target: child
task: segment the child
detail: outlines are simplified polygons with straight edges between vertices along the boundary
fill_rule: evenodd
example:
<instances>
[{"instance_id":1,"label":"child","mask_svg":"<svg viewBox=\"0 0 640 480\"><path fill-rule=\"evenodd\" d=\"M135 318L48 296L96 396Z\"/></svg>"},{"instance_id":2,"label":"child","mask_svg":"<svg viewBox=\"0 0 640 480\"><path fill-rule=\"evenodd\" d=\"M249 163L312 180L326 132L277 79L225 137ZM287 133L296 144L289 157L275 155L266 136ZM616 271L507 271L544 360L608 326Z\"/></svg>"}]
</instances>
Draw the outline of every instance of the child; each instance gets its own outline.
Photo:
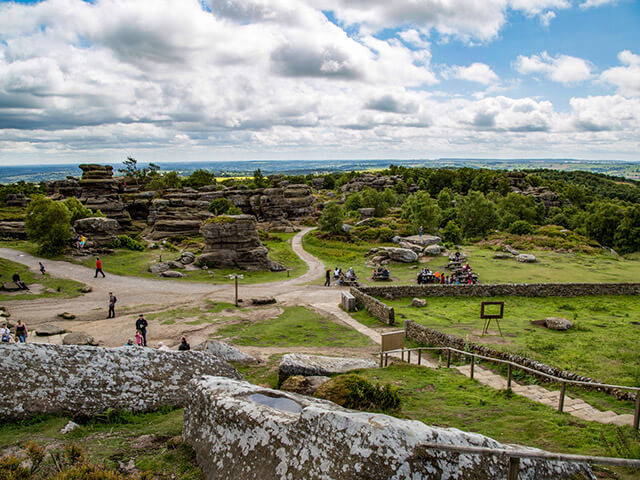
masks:
<instances>
[{"instance_id":1,"label":"child","mask_svg":"<svg viewBox=\"0 0 640 480\"><path fill-rule=\"evenodd\" d=\"M140 331L141 330L137 330L135 336L135 342L137 346L143 346L143 337Z\"/></svg>"}]
</instances>

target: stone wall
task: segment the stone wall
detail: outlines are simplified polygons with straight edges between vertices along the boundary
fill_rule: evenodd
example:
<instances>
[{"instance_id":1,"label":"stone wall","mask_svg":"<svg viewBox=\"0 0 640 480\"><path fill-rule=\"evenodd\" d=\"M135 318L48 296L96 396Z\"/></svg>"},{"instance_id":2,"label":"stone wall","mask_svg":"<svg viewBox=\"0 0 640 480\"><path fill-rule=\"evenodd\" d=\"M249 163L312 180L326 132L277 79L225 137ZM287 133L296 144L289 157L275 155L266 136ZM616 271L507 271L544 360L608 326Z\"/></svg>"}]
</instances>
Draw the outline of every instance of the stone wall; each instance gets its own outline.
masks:
<instances>
[{"instance_id":1,"label":"stone wall","mask_svg":"<svg viewBox=\"0 0 640 480\"><path fill-rule=\"evenodd\" d=\"M372 315L388 325L394 325L395 321L395 313L393 307L388 306L382 302L364 292L364 288L351 287L350 292L356 299L358 306L367 310Z\"/></svg>"},{"instance_id":2,"label":"stone wall","mask_svg":"<svg viewBox=\"0 0 640 480\"><path fill-rule=\"evenodd\" d=\"M191 399L185 410L183 438L196 451L196 458L207 479L314 480L326 479L367 480L492 479L507 478L507 463L504 457L472 455L449 452L428 447L426 443L540 452L535 449L502 444L488 437L458 430L427 426L423 422L399 419L384 415L346 410L332 403L301 395L267 389L246 383L219 377L204 377L193 381L190 387ZM588 465L542 460L522 459L518 478L530 480L595 479Z\"/></svg>"},{"instance_id":3,"label":"stone wall","mask_svg":"<svg viewBox=\"0 0 640 480\"><path fill-rule=\"evenodd\" d=\"M588 382L598 382L597 380L551 366L541 362L519 355L497 350L490 347L468 342L458 336L449 334L421 325L409 320L405 320L405 326L406 338L424 345L450 347L490 357L506 360L564 379ZM604 387L582 387L604 392L621 399L630 400L636 399L632 392ZM545 376L539 376L541 381L549 381Z\"/></svg>"},{"instance_id":4,"label":"stone wall","mask_svg":"<svg viewBox=\"0 0 640 480\"><path fill-rule=\"evenodd\" d=\"M559 296L564 297L600 295L640 295L640 283L560 283L556 284L551 283L547 284L487 284L465 285L421 285L360 287L359 289L362 293L377 297L394 298L473 296L481 297L502 296L545 297Z\"/></svg>"},{"instance_id":5,"label":"stone wall","mask_svg":"<svg viewBox=\"0 0 640 480\"><path fill-rule=\"evenodd\" d=\"M93 415L109 408L136 411L146 411L165 406L184 406L192 396L188 384L192 378L206 374L240 378L236 370L223 360L203 352L174 352L135 347L105 348L82 346L62 346L38 344L1 344L0 351L2 362L2 374L0 378L0 409L4 419L21 418L44 413L82 415Z\"/></svg>"}]
</instances>

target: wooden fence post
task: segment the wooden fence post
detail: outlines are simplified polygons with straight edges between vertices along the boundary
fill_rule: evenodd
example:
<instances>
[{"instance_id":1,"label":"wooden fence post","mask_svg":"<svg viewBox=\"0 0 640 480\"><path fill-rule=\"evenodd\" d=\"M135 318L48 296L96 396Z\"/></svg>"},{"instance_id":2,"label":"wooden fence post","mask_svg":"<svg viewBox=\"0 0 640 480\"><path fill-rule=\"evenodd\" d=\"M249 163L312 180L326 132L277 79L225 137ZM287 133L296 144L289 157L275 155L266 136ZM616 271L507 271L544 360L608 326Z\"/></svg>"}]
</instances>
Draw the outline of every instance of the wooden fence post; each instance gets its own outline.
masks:
<instances>
[{"instance_id":1,"label":"wooden fence post","mask_svg":"<svg viewBox=\"0 0 640 480\"><path fill-rule=\"evenodd\" d=\"M519 472L520 463L520 459L515 457L509 457L508 475L507 480L517 480Z\"/></svg>"},{"instance_id":2,"label":"wooden fence post","mask_svg":"<svg viewBox=\"0 0 640 480\"><path fill-rule=\"evenodd\" d=\"M512 381L512 365L510 362L508 365L508 374L507 385L507 389L511 389Z\"/></svg>"},{"instance_id":3,"label":"wooden fence post","mask_svg":"<svg viewBox=\"0 0 640 480\"><path fill-rule=\"evenodd\" d=\"M418 350L418 365L420 366L421 364L422 350Z\"/></svg>"},{"instance_id":4,"label":"wooden fence post","mask_svg":"<svg viewBox=\"0 0 640 480\"><path fill-rule=\"evenodd\" d=\"M447 351L447 368L450 368L451 364L451 351L449 348Z\"/></svg>"},{"instance_id":5,"label":"wooden fence post","mask_svg":"<svg viewBox=\"0 0 640 480\"><path fill-rule=\"evenodd\" d=\"M472 355L471 357L470 372L470 378L473 379L474 379L475 361L475 356Z\"/></svg>"},{"instance_id":6,"label":"wooden fence post","mask_svg":"<svg viewBox=\"0 0 640 480\"><path fill-rule=\"evenodd\" d=\"M566 389L566 382L562 382L562 385L560 393L559 403L558 410L559 412L563 412L564 404Z\"/></svg>"},{"instance_id":7,"label":"wooden fence post","mask_svg":"<svg viewBox=\"0 0 640 480\"><path fill-rule=\"evenodd\" d=\"M635 429L639 429L640 427L640 389L636 394L635 407L634 418L634 422L633 424Z\"/></svg>"}]
</instances>

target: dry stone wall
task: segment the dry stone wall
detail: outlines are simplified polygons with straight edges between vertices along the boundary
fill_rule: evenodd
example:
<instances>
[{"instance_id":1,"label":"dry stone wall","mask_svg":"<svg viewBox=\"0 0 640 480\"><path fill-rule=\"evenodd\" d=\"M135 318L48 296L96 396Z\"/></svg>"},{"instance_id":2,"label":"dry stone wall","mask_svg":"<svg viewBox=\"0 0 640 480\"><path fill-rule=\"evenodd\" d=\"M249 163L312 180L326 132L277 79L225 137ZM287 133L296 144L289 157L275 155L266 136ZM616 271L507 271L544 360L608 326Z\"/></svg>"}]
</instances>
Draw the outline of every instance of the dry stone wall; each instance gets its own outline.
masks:
<instances>
[{"instance_id":1,"label":"dry stone wall","mask_svg":"<svg viewBox=\"0 0 640 480\"><path fill-rule=\"evenodd\" d=\"M597 383L597 380L551 366L541 362L519 355L497 350L486 346L468 342L458 336L444 333L438 330L421 325L409 320L405 320L405 326L406 338L424 345L450 347L486 356L510 361L563 379ZM608 387L591 387L590 389L604 392L624 400L635 400L635 395L630 392ZM545 376L539 376L541 381L549 381Z\"/></svg>"},{"instance_id":2,"label":"dry stone wall","mask_svg":"<svg viewBox=\"0 0 640 480\"><path fill-rule=\"evenodd\" d=\"M166 406L184 406L191 397L188 381L202 375L215 375L240 379L236 370L223 360L203 352L175 352L135 347L103 348L87 346L63 346L39 344L2 344L0 348L0 357L2 361L2 374L0 378L0 409L4 419L26 417L41 413L84 415L93 415L109 408L136 411L147 411Z\"/></svg>"},{"instance_id":3,"label":"dry stone wall","mask_svg":"<svg viewBox=\"0 0 640 480\"><path fill-rule=\"evenodd\" d=\"M365 309L372 315L388 325L394 325L395 321L395 315L394 308L388 306L382 302L364 292L362 288L351 287L350 292L355 298L358 306Z\"/></svg>"},{"instance_id":4,"label":"dry stone wall","mask_svg":"<svg viewBox=\"0 0 640 480\"><path fill-rule=\"evenodd\" d=\"M203 377L191 383L192 398L185 410L183 438L195 450L197 461L209 480L224 478L272 480L366 480L490 479L507 478L507 463L503 456L485 456L455 453L427 447L426 443L540 452L535 449L502 444L488 437L458 430L427 426L422 422L399 419L384 415L346 410L330 402L296 394L262 388L248 383L217 377ZM524 480L595 479L588 465L542 460L522 459L518 478Z\"/></svg>"},{"instance_id":5,"label":"dry stone wall","mask_svg":"<svg viewBox=\"0 0 640 480\"><path fill-rule=\"evenodd\" d=\"M540 297L564 297L606 295L640 295L640 283L550 283L548 284L487 284L465 285L424 285L360 287L359 289L362 293L372 296L389 298L420 297L437 297L470 296L476 297L507 296Z\"/></svg>"}]
</instances>

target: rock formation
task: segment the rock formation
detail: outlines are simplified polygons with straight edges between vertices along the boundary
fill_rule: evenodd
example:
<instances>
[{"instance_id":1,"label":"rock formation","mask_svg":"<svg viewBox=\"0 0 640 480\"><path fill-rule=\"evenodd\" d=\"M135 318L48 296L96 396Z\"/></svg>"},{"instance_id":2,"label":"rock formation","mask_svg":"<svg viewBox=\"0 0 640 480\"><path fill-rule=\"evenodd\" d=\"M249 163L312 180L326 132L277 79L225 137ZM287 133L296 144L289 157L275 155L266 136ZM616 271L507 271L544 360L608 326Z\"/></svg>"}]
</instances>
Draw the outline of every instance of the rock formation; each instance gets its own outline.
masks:
<instances>
[{"instance_id":1,"label":"rock formation","mask_svg":"<svg viewBox=\"0 0 640 480\"><path fill-rule=\"evenodd\" d=\"M183 441L195 449L197 461L208 479L226 478L272 480L307 480L311 479L370 480L492 479L507 478L507 462L503 456L473 455L439 449L427 444L540 452L536 449L502 444L488 437L458 430L429 426L417 421L403 420L384 415L346 410L330 402L290 393L262 388L248 383L217 377L203 377L192 382L190 388L191 398L185 410ZM519 478L542 480L595 479L587 464L543 460L522 459Z\"/></svg>"},{"instance_id":2,"label":"rock formation","mask_svg":"<svg viewBox=\"0 0 640 480\"><path fill-rule=\"evenodd\" d=\"M14 239L25 240L27 239L27 235L24 221L0 221L0 239Z\"/></svg>"},{"instance_id":3,"label":"rock formation","mask_svg":"<svg viewBox=\"0 0 640 480\"><path fill-rule=\"evenodd\" d=\"M117 240L117 234L120 227L118 223L115 219L103 217L92 217L76 220L74 223L74 229L78 235L83 235L87 237L87 247L107 247Z\"/></svg>"},{"instance_id":4,"label":"rock formation","mask_svg":"<svg viewBox=\"0 0 640 480\"><path fill-rule=\"evenodd\" d=\"M0 407L4 419L22 418L37 414L55 414L92 415L109 408L136 411L147 411L166 406L183 406L191 397L191 392L187 385L192 378L203 375L217 375L240 378L236 370L220 358L201 352L165 352L147 348L135 347L105 348L85 346L64 346L37 344L0 344L0 358L2 358L3 374L0 378Z\"/></svg>"},{"instance_id":5,"label":"rock formation","mask_svg":"<svg viewBox=\"0 0 640 480\"><path fill-rule=\"evenodd\" d=\"M222 359L222 360L247 364L254 363L258 363L257 359L245 353L233 346L223 342L215 340L209 340L195 347L195 350L202 351Z\"/></svg>"},{"instance_id":6,"label":"rock formation","mask_svg":"<svg viewBox=\"0 0 640 480\"><path fill-rule=\"evenodd\" d=\"M404 263L413 263L418 261L418 254L410 249L394 247L377 247L369 250L368 254L366 255L371 257L371 261L375 264L383 264L390 261L394 261Z\"/></svg>"},{"instance_id":7,"label":"rock formation","mask_svg":"<svg viewBox=\"0 0 640 480\"><path fill-rule=\"evenodd\" d=\"M228 267L249 270L262 270L281 271L283 267L268 258L268 250L260 242L257 231L256 218L250 215L223 215L212 218L204 223L200 230L204 237L206 246L203 253L195 262L200 266L205 266L215 268L223 268Z\"/></svg>"},{"instance_id":8,"label":"rock formation","mask_svg":"<svg viewBox=\"0 0 640 480\"><path fill-rule=\"evenodd\" d=\"M108 217L117 220L121 227L128 227L131 223L131 219L118 193L118 186L113 176L113 167L109 166L90 164L83 164L78 167L84 172L79 182L81 193L79 200L88 207L95 211L99 210Z\"/></svg>"},{"instance_id":9,"label":"rock formation","mask_svg":"<svg viewBox=\"0 0 640 480\"><path fill-rule=\"evenodd\" d=\"M400 175L383 175L379 173L363 173L350 181L341 187L341 192L348 193L357 192L362 190L367 187L373 188L379 190L383 190L387 188L393 189L404 180ZM408 188L410 192L416 191L419 188L415 185L410 185Z\"/></svg>"},{"instance_id":10,"label":"rock formation","mask_svg":"<svg viewBox=\"0 0 640 480\"><path fill-rule=\"evenodd\" d=\"M293 353L284 355L279 366L279 379L281 383L290 376L300 375L305 376L328 376L340 373L344 373L352 370L370 368L376 368L377 364L373 360L356 358L333 357Z\"/></svg>"}]
</instances>

